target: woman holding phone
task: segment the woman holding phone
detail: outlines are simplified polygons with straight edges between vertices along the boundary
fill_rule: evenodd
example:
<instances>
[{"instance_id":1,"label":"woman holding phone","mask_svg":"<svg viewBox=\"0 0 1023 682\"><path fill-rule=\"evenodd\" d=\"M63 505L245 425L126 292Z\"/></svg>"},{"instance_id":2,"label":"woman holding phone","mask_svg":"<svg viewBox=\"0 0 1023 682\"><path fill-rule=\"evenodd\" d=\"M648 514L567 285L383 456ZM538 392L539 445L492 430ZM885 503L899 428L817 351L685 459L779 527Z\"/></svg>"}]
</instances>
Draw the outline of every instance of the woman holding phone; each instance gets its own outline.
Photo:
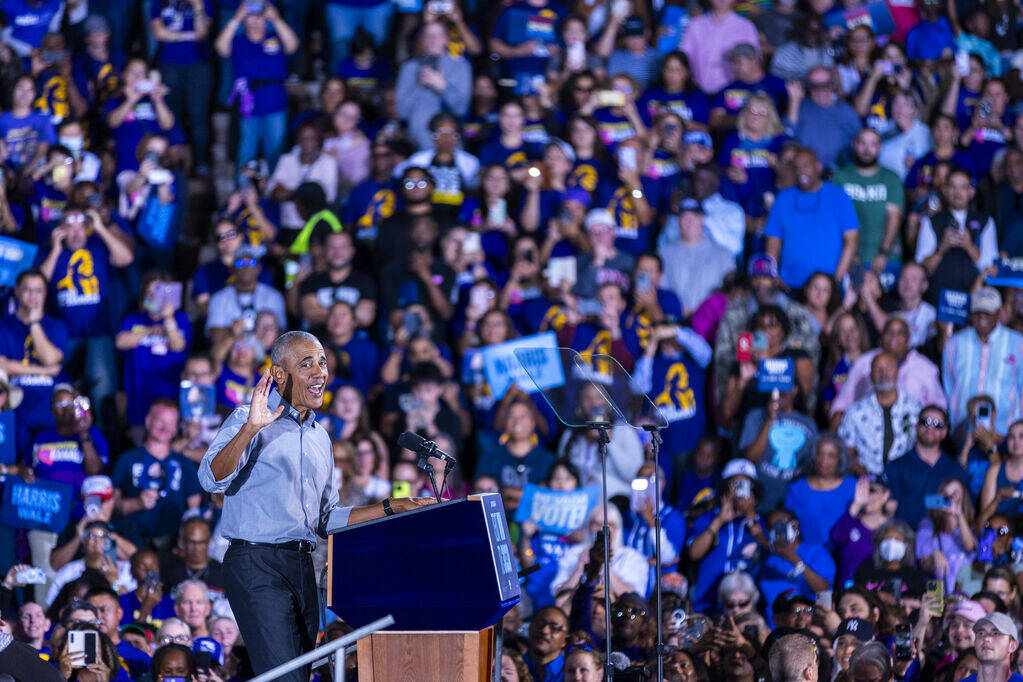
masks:
<instances>
[{"instance_id":1,"label":"woman holding phone","mask_svg":"<svg viewBox=\"0 0 1023 682\"><path fill-rule=\"evenodd\" d=\"M1003 514L1015 514L1023 512L1023 464L1023 420L1018 420L1010 425L1005 444L1008 456L1004 461L989 466L981 493L979 507L983 511L987 511L989 506L997 503L996 511Z\"/></svg>"}]
</instances>

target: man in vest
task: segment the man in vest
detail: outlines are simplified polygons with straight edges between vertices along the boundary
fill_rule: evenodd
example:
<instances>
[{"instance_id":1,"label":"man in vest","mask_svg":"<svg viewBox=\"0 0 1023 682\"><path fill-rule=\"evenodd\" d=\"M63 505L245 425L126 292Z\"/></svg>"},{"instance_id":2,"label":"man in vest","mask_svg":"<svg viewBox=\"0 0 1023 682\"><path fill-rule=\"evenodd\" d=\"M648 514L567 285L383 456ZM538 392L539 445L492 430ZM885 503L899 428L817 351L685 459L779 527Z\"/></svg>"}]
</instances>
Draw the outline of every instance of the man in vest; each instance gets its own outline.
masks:
<instances>
[{"instance_id":1,"label":"man in vest","mask_svg":"<svg viewBox=\"0 0 1023 682\"><path fill-rule=\"evenodd\" d=\"M942 289L970 291L980 271L992 264L998 254L997 233L993 219L986 214L971 209L970 205L976 191L971 176L959 168L950 172L944 188L945 206L934 216L922 218L914 260L923 264L928 273L931 285L927 294L932 304L936 303Z\"/></svg>"}]
</instances>

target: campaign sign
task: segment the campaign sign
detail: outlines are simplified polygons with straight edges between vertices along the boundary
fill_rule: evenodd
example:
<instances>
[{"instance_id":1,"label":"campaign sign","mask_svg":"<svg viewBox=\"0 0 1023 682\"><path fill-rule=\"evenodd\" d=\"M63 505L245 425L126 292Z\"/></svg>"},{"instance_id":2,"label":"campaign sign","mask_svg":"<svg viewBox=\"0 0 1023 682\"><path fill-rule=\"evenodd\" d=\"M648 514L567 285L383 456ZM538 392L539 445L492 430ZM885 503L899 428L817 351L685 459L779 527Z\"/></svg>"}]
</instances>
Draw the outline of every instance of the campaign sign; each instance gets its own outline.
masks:
<instances>
[{"instance_id":1,"label":"campaign sign","mask_svg":"<svg viewBox=\"0 0 1023 682\"><path fill-rule=\"evenodd\" d=\"M0 413L0 463L8 465L13 465L16 459L15 440L15 417L13 411L4 411Z\"/></svg>"},{"instance_id":2,"label":"campaign sign","mask_svg":"<svg viewBox=\"0 0 1023 682\"><path fill-rule=\"evenodd\" d=\"M179 400L181 416L185 419L196 420L206 417L215 415L215 387L200 385L184 379L180 384Z\"/></svg>"},{"instance_id":3,"label":"campaign sign","mask_svg":"<svg viewBox=\"0 0 1023 682\"><path fill-rule=\"evenodd\" d=\"M1019 288L1023 288L1023 258L1010 258L1008 259L996 259L994 263L998 269L997 273L993 276L988 276L985 283L992 286L1001 286Z\"/></svg>"},{"instance_id":4,"label":"campaign sign","mask_svg":"<svg viewBox=\"0 0 1023 682\"><path fill-rule=\"evenodd\" d=\"M526 484L515 516L515 521L520 522L530 519L536 523L540 531L560 535L564 535L574 532L585 524L589 514L599 500L599 487L589 486L572 491L558 491L533 484Z\"/></svg>"},{"instance_id":5,"label":"campaign sign","mask_svg":"<svg viewBox=\"0 0 1023 682\"><path fill-rule=\"evenodd\" d=\"M956 325L966 325L969 313L970 295L965 292L947 289L941 289L936 314L937 322L950 322Z\"/></svg>"},{"instance_id":6,"label":"campaign sign","mask_svg":"<svg viewBox=\"0 0 1023 682\"><path fill-rule=\"evenodd\" d=\"M890 10L885 0L874 0L864 5L850 10L829 12L824 18L827 28L841 27L849 31L861 25L871 28L876 35L883 36L894 32L896 27Z\"/></svg>"},{"instance_id":7,"label":"campaign sign","mask_svg":"<svg viewBox=\"0 0 1023 682\"><path fill-rule=\"evenodd\" d=\"M758 385L758 391L766 393L776 389L782 392L792 391L794 384L794 364L792 360L787 358L771 358L760 361L757 375Z\"/></svg>"},{"instance_id":8,"label":"campaign sign","mask_svg":"<svg viewBox=\"0 0 1023 682\"><path fill-rule=\"evenodd\" d=\"M22 272L30 268L34 262L38 248L37 245L25 242L8 237L0 237L0 286L14 287L17 276Z\"/></svg>"},{"instance_id":9,"label":"campaign sign","mask_svg":"<svg viewBox=\"0 0 1023 682\"><path fill-rule=\"evenodd\" d=\"M29 484L19 477L8 476L4 490L2 511L0 511L0 521L9 526L58 532L62 531L68 524L71 504L71 487L66 484L42 480Z\"/></svg>"},{"instance_id":10,"label":"campaign sign","mask_svg":"<svg viewBox=\"0 0 1023 682\"><path fill-rule=\"evenodd\" d=\"M482 348L485 375L495 399L501 399L513 381L525 392L531 393L561 386L564 382L564 374L557 348L556 333L552 331L524 337L511 341ZM533 352L514 352L520 349L528 349ZM528 373L522 365L528 365Z\"/></svg>"}]
</instances>

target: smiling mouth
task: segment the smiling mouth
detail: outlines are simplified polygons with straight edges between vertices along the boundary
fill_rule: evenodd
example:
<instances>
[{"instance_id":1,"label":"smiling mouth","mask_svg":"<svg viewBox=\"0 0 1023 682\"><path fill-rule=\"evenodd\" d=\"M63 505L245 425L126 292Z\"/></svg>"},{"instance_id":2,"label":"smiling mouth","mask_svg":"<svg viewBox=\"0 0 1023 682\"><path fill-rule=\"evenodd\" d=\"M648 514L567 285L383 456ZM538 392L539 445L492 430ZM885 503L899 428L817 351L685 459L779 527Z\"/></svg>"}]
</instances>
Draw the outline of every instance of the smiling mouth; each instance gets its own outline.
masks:
<instances>
[{"instance_id":1,"label":"smiling mouth","mask_svg":"<svg viewBox=\"0 0 1023 682\"><path fill-rule=\"evenodd\" d=\"M318 384L314 384L309 386L307 390L313 395L317 397L322 397L323 393L324 383L320 383Z\"/></svg>"}]
</instances>

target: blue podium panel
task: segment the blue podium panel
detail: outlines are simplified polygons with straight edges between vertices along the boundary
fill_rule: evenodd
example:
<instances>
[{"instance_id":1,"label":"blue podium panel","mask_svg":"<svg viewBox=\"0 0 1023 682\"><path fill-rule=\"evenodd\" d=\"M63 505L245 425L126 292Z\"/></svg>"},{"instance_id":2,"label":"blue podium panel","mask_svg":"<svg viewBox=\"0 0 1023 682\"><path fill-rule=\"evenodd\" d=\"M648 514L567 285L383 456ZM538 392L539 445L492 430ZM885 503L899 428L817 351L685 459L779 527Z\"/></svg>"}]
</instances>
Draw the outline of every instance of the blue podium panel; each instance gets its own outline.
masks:
<instances>
[{"instance_id":1,"label":"blue podium panel","mask_svg":"<svg viewBox=\"0 0 1023 682\"><path fill-rule=\"evenodd\" d=\"M393 630L416 631L479 631L496 623L519 599L520 594L515 563L500 495L489 492L347 527L331 535L329 549L328 608L355 629L389 614L394 616Z\"/></svg>"}]
</instances>

